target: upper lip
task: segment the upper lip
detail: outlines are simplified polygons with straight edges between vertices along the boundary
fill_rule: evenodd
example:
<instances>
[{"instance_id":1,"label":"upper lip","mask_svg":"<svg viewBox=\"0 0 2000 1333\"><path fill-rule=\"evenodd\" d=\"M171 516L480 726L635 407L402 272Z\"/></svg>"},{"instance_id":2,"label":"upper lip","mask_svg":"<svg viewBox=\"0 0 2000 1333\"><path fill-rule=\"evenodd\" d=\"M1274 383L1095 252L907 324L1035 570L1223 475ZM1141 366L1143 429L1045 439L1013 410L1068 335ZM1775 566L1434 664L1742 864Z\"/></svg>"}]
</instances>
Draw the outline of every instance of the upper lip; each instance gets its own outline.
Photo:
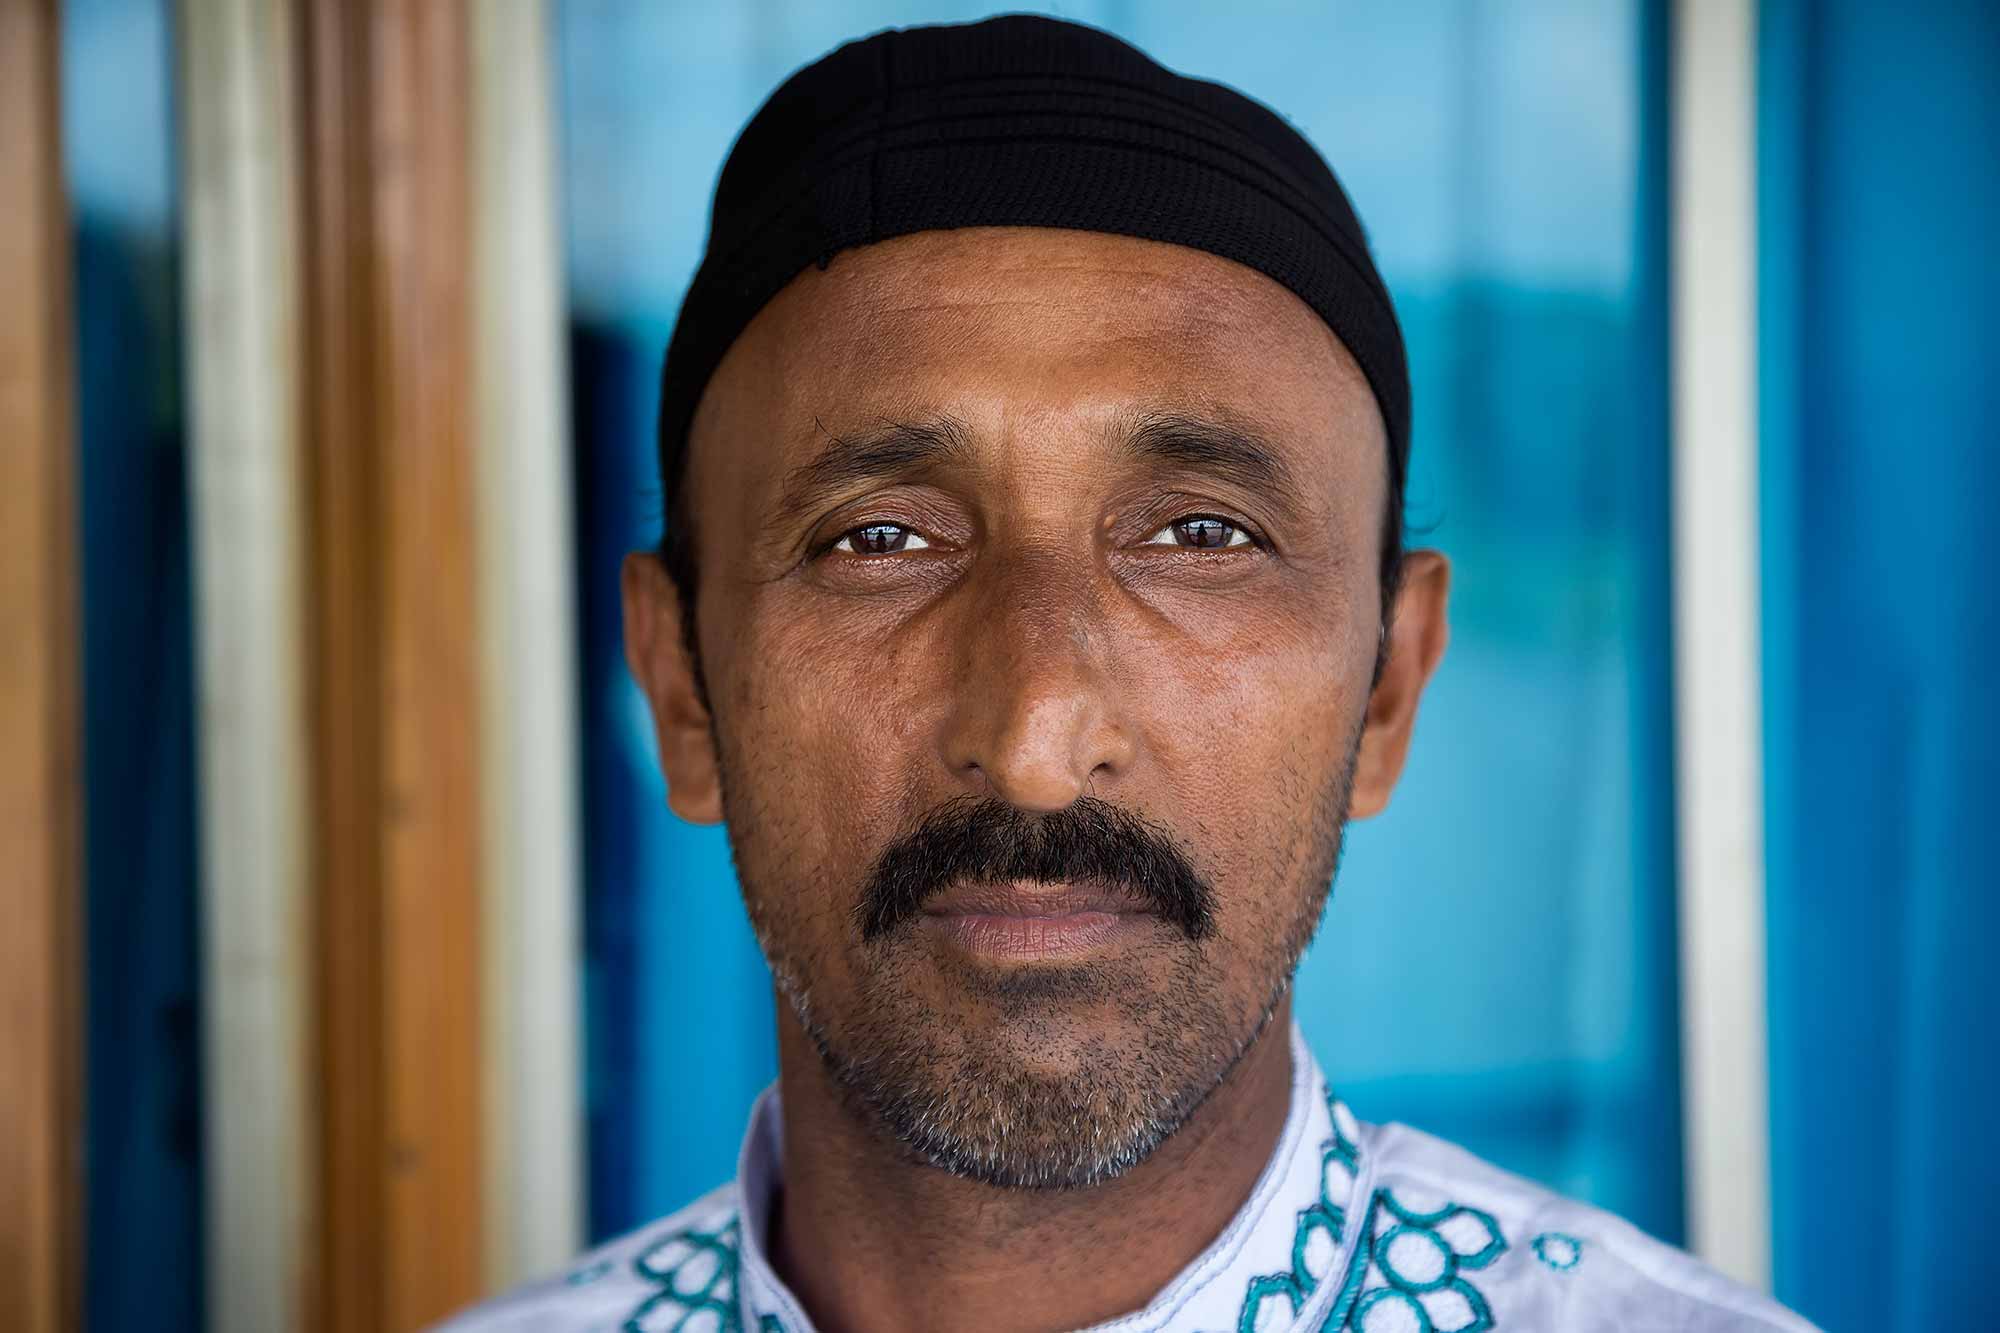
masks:
<instances>
[{"instance_id":1,"label":"upper lip","mask_svg":"<svg viewBox=\"0 0 2000 1333\"><path fill-rule=\"evenodd\" d=\"M927 916L988 916L1034 918L1053 918L1089 912L1135 914L1150 910L1130 893L1092 881L1014 881L957 884L927 900L922 909Z\"/></svg>"}]
</instances>

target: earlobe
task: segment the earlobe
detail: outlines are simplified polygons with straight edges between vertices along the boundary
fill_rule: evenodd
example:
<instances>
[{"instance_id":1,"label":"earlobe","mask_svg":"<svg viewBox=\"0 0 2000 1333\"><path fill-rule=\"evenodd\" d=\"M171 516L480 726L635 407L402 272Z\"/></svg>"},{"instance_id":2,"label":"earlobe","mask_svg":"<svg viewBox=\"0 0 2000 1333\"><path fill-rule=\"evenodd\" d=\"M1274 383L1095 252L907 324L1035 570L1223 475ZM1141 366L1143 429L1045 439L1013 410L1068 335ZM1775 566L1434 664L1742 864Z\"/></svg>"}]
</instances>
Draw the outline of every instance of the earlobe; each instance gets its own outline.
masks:
<instances>
[{"instance_id":1,"label":"earlobe","mask_svg":"<svg viewBox=\"0 0 2000 1333\"><path fill-rule=\"evenodd\" d=\"M1450 577L1449 562L1441 552L1421 550L1407 553L1393 619L1387 634L1388 657L1370 695L1349 805L1349 818L1367 818L1385 809L1406 761L1420 697L1442 658L1449 639L1447 607Z\"/></svg>"},{"instance_id":2,"label":"earlobe","mask_svg":"<svg viewBox=\"0 0 2000 1333\"><path fill-rule=\"evenodd\" d=\"M675 814L692 823L719 823L722 818L718 759L707 705L701 693L683 629L680 594L658 556L647 551L628 554L620 571L627 665L651 705L660 760L668 791L668 804Z\"/></svg>"}]
</instances>

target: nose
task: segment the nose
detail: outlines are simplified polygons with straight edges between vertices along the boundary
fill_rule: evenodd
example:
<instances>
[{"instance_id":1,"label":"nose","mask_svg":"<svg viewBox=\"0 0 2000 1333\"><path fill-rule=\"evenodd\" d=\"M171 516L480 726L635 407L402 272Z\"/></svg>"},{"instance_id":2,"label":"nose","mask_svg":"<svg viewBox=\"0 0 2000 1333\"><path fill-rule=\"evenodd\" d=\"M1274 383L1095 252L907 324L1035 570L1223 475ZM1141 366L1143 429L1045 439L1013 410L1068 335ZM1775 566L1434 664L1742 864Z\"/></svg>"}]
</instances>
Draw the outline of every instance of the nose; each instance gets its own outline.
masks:
<instances>
[{"instance_id":1,"label":"nose","mask_svg":"<svg viewBox=\"0 0 2000 1333\"><path fill-rule=\"evenodd\" d=\"M1135 740L1122 708L1111 654L1110 629L1089 557L1045 550L1022 552L980 578L964 600L957 649L954 698L945 721L941 747L945 762L968 789L1037 813L1061 810L1093 787L1124 774L1134 758Z\"/></svg>"}]
</instances>

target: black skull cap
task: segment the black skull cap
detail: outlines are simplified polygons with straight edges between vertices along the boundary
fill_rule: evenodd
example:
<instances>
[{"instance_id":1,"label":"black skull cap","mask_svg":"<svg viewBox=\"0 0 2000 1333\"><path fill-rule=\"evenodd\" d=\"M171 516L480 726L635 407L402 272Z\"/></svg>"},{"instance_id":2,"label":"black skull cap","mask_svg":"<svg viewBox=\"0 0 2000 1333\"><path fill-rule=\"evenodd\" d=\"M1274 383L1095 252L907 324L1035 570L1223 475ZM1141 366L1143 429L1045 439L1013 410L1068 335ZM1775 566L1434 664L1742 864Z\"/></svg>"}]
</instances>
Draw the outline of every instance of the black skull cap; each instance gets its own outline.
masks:
<instances>
[{"instance_id":1,"label":"black skull cap","mask_svg":"<svg viewBox=\"0 0 2000 1333\"><path fill-rule=\"evenodd\" d=\"M1352 205L1329 167L1307 140L1271 109L1223 85L1176 74L1113 35L1078 23L1013 14L974 23L886 30L842 46L790 76L750 119L727 157L716 189L706 252L682 306L663 368L659 429L661 477L670 499L682 480L688 431L702 393L724 354L758 312L799 273L850 248L921 231L984 226L1038 226L1126 235L1204 250L1259 271L1292 291L1321 317L1359 363L1387 427L1392 484L1406 471L1411 407L1405 348L1395 313Z\"/></svg>"}]
</instances>

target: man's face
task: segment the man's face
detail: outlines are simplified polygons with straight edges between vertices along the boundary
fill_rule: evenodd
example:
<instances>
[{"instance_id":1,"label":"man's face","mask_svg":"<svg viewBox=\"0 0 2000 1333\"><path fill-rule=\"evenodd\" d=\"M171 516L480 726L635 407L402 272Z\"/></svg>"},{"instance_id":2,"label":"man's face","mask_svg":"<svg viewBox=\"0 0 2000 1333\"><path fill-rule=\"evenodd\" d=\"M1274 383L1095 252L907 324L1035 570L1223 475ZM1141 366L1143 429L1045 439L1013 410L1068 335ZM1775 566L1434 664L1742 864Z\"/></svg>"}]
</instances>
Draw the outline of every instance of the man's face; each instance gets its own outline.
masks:
<instances>
[{"instance_id":1,"label":"man's face","mask_svg":"<svg viewBox=\"0 0 2000 1333\"><path fill-rule=\"evenodd\" d=\"M726 818L749 914L784 993L849 1104L938 1166L1005 1185L1075 1186L1103 1179L1142 1159L1216 1087L1271 1018L1324 905L1346 815L1380 808L1400 766L1416 695L1442 647L1442 562L1424 565L1426 635L1370 696L1381 637L1379 551L1386 490L1384 428L1364 378L1332 333L1297 298L1260 274L1203 252L1133 239L1042 229L981 229L916 235L850 252L796 280L758 315L718 368L696 415L686 480L697 545L699 678L687 666L672 589L649 556L627 568L631 660L653 699L674 808L691 819Z\"/></svg>"}]
</instances>

